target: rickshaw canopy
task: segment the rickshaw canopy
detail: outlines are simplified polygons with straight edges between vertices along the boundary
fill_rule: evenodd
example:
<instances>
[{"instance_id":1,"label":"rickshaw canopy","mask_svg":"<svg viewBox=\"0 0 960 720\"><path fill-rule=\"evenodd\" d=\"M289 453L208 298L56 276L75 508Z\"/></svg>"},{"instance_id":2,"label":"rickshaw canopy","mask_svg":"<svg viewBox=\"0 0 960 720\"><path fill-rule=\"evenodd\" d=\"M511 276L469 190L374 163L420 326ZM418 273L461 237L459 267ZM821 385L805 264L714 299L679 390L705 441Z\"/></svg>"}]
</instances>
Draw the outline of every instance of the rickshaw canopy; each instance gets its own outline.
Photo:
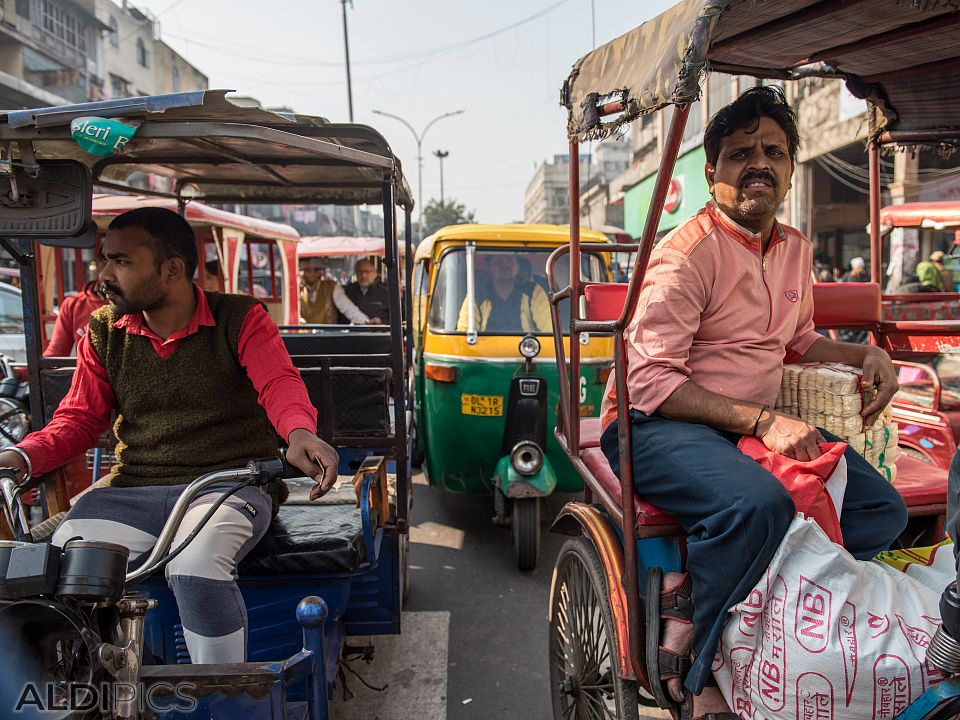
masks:
<instances>
[{"instance_id":1,"label":"rickshaw canopy","mask_svg":"<svg viewBox=\"0 0 960 720\"><path fill-rule=\"evenodd\" d=\"M913 202L894 205L885 207L880 210L881 226L885 228L894 227L920 227L937 229L960 226L960 202L952 201L938 201L936 202Z\"/></svg>"},{"instance_id":2,"label":"rickshaw canopy","mask_svg":"<svg viewBox=\"0 0 960 720\"><path fill-rule=\"evenodd\" d=\"M548 243L563 244L569 241L570 233L569 226L544 224L459 224L442 228L426 238L417 246L415 260L419 261L431 258L435 244L442 241L459 240L470 240L508 245L512 243ZM583 242L598 243L610 242L605 234L597 230L582 229L580 235Z\"/></svg>"},{"instance_id":3,"label":"rickshaw canopy","mask_svg":"<svg viewBox=\"0 0 960 720\"><path fill-rule=\"evenodd\" d=\"M385 251L383 237L318 236L302 237L297 247L297 257L328 257L384 255Z\"/></svg>"},{"instance_id":4,"label":"rickshaw canopy","mask_svg":"<svg viewBox=\"0 0 960 720\"><path fill-rule=\"evenodd\" d=\"M292 226L229 212L195 201L191 201L185 204L184 213L185 219L193 226L212 226L240 231L247 235L285 242L297 243L300 238L299 234ZM158 207L177 212L178 204L176 199L141 195L135 196L96 194L93 200L93 218L102 232L114 217L128 211L143 207Z\"/></svg>"},{"instance_id":5,"label":"rickshaw canopy","mask_svg":"<svg viewBox=\"0 0 960 720\"><path fill-rule=\"evenodd\" d=\"M381 204L384 176L390 177L395 203L409 210L414 204L397 159L381 134L366 125L330 123L322 117L275 113L256 108L238 106L226 98L227 90L206 90L0 113L0 141L17 149L24 164L32 162L29 156L78 160L90 168L95 184L132 193L144 192L128 183L133 172L147 172L171 179L172 191L150 193L168 197L223 202L311 203L316 204ZM120 151L105 158L86 153L71 136L71 120L90 116L120 121L136 128L135 134Z\"/></svg>"},{"instance_id":6,"label":"rickshaw canopy","mask_svg":"<svg viewBox=\"0 0 960 720\"><path fill-rule=\"evenodd\" d=\"M876 137L887 131L936 131L955 139L960 128L960 0L860 0L849 2L822 2L815 0L781 0L775 3L752 0L688 0L578 59L563 87L561 101L568 111L568 138L582 141L604 137L638 117L673 104L689 104L698 99L702 74L711 71L783 80L815 77L842 78L850 92L880 108L872 131ZM597 105L617 102L623 112L604 123Z\"/></svg>"}]
</instances>

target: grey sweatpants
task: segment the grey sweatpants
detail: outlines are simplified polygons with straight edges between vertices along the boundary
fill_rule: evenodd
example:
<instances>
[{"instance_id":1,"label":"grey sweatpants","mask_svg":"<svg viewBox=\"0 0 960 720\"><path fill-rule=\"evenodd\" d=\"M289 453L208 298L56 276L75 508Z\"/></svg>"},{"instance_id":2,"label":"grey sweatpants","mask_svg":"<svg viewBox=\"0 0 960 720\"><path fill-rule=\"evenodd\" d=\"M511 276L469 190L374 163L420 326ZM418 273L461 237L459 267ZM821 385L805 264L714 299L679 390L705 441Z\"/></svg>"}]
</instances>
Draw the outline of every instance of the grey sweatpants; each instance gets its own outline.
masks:
<instances>
[{"instance_id":1,"label":"grey sweatpants","mask_svg":"<svg viewBox=\"0 0 960 720\"><path fill-rule=\"evenodd\" d=\"M186 643L192 662L205 664L243 662L246 654L246 610L236 579L236 565L260 540L271 522L272 499L257 488L247 487L232 495L214 514L190 545L166 566L166 578L177 602ZM61 546L71 539L101 540L126 546L130 551L128 567L133 570L146 559L177 499L186 485L125 488L97 488L81 496L53 536L52 543ZM171 546L173 551L190 533L225 488L219 485L209 488L191 504Z\"/></svg>"}]
</instances>

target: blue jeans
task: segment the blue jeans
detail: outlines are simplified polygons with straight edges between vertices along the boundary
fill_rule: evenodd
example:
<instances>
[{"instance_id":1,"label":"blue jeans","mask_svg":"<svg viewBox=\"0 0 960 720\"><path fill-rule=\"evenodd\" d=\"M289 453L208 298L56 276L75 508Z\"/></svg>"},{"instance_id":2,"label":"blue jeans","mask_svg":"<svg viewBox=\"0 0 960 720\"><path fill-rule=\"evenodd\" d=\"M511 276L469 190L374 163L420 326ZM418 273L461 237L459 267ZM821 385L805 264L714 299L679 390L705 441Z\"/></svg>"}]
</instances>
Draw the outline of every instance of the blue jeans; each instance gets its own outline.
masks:
<instances>
[{"instance_id":1,"label":"blue jeans","mask_svg":"<svg viewBox=\"0 0 960 720\"><path fill-rule=\"evenodd\" d=\"M696 659L684 685L699 694L708 678L728 610L742 600L763 575L796 512L790 495L774 476L736 448L739 437L705 425L671 420L630 410L634 481L637 492L648 502L674 516L687 535L687 570L692 578L695 603L693 650ZM906 526L907 514L901 495L858 454L849 448L845 454L848 476L840 523L846 549L858 559L867 559L888 548ZM601 435L601 447L615 473L620 474L616 421ZM839 439L821 430L826 440Z\"/></svg>"}]
</instances>

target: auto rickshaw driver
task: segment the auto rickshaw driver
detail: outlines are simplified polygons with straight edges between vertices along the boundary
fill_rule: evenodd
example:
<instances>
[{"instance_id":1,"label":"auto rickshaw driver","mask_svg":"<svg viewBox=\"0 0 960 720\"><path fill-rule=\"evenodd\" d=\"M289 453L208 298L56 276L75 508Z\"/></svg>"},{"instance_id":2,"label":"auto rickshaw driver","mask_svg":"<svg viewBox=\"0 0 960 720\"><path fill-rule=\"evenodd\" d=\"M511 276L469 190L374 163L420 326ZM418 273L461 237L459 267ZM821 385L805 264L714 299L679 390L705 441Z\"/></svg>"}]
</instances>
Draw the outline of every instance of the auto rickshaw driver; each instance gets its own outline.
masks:
<instances>
[{"instance_id":1,"label":"auto rickshaw driver","mask_svg":"<svg viewBox=\"0 0 960 720\"><path fill-rule=\"evenodd\" d=\"M754 435L771 451L805 462L820 455L818 443L834 437L795 418L771 409L777 396L785 354L794 362L840 362L862 368L864 385L877 387L877 398L863 409L865 422L870 425L899 387L891 360L880 348L836 342L814 332L810 242L799 232L776 222L776 211L789 189L799 140L794 115L779 89L757 86L720 111L709 122L704 135L705 175L714 200L665 238L652 253L635 314L625 334L635 489L645 500L674 516L687 534L687 575L667 574L660 594L654 589L646 600L663 627L647 628L661 650L648 659L648 667L655 664L683 718L735 719L717 687L706 687L727 610L742 600L763 574L796 512L790 495L774 476L736 448L740 437ZM857 559L868 559L890 546L906 525L906 507L896 490L859 455L847 449L847 488L840 519L845 546ZM620 471L615 400L609 383L602 411L601 447L615 473Z\"/></svg>"},{"instance_id":2,"label":"auto rickshaw driver","mask_svg":"<svg viewBox=\"0 0 960 720\"><path fill-rule=\"evenodd\" d=\"M485 279L478 278L475 314L478 332L515 332L519 329L525 333L548 333L552 331L548 298L539 283L522 282L518 275L518 259L515 252L486 253L489 274ZM458 316L457 331L466 331L468 327L468 300L464 299Z\"/></svg>"},{"instance_id":3,"label":"auto rickshaw driver","mask_svg":"<svg viewBox=\"0 0 960 720\"><path fill-rule=\"evenodd\" d=\"M111 222L103 244L104 263L99 278L110 305L92 313L89 332L80 340L72 386L49 424L0 456L0 465L15 468L20 479L50 471L93 445L109 424L114 408L119 412L114 428L118 460L105 484L81 495L51 540L57 546L77 537L126 545L133 566L146 557L184 486L206 472L244 466L249 460L278 454L277 434L287 442L286 460L317 482L310 498L322 496L337 479L338 453L315 435L317 413L266 309L251 297L203 291L191 281L198 261L194 232L185 220L170 210L145 207L121 215ZM236 580L236 564L265 534L283 489L282 484L266 495L257 487L243 487L218 508L193 541L166 566L167 579L177 601L187 647L194 663L229 663L245 661L247 613ZM194 500L173 542L179 546L224 490L215 485Z\"/></svg>"}]
</instances>

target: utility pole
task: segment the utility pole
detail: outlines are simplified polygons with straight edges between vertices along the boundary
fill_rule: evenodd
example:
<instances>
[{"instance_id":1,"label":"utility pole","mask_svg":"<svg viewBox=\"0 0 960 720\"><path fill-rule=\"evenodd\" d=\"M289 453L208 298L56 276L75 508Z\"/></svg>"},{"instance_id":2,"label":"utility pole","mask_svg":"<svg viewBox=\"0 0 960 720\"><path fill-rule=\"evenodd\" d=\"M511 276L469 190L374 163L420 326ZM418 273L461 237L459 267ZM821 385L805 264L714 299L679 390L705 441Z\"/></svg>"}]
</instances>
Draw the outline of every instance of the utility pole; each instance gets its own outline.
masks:
<instances>
[{"instance_id":1,"label":"utility pole","mask_svg":"<svg viewBox=\"0 0 960 720\"><path fill-rule=\"evenodd\" d=\"M443 163L444 159L449 156L449 151L438 150L437 150L432 154L439 159L440 173L440 202L442 206L444 203L444 196Z\"/></svg>"},{"instance_id":2,"label":"utility pole","mask_svg":"<svg viewBox=\"0 0 960 720\"><path fill-rule=\"evenodd\" d=\"M340 0L342 5L343 27L346 65L347 88L348 98L349 121L352 123L354 119L352 96L352 87L348 36L347 13L347 3L349 2L352 8L353 4L352 0Z\"/></svg>"},{"instance_id":3,"label":"utility pole","mask_svg":"<svg viewBox=\"0 0 960 720\"><path fill-rule=\"evenodd\" d=\"M456 115L463 114L464 110L459 110L445 113L438 116L429 122L424 128L422 132L418 134L411 124L397 115L374 109L373 113L394 119L400 122L412 132L416 141L417 149L418 179L418 196L417 205L419 206L418 219L418 242L423 240L423 209L422 186L422 171L423 167L422 144L423 139L427 131L435 123L444 118Z\"/></svg>"}]
</instances>

